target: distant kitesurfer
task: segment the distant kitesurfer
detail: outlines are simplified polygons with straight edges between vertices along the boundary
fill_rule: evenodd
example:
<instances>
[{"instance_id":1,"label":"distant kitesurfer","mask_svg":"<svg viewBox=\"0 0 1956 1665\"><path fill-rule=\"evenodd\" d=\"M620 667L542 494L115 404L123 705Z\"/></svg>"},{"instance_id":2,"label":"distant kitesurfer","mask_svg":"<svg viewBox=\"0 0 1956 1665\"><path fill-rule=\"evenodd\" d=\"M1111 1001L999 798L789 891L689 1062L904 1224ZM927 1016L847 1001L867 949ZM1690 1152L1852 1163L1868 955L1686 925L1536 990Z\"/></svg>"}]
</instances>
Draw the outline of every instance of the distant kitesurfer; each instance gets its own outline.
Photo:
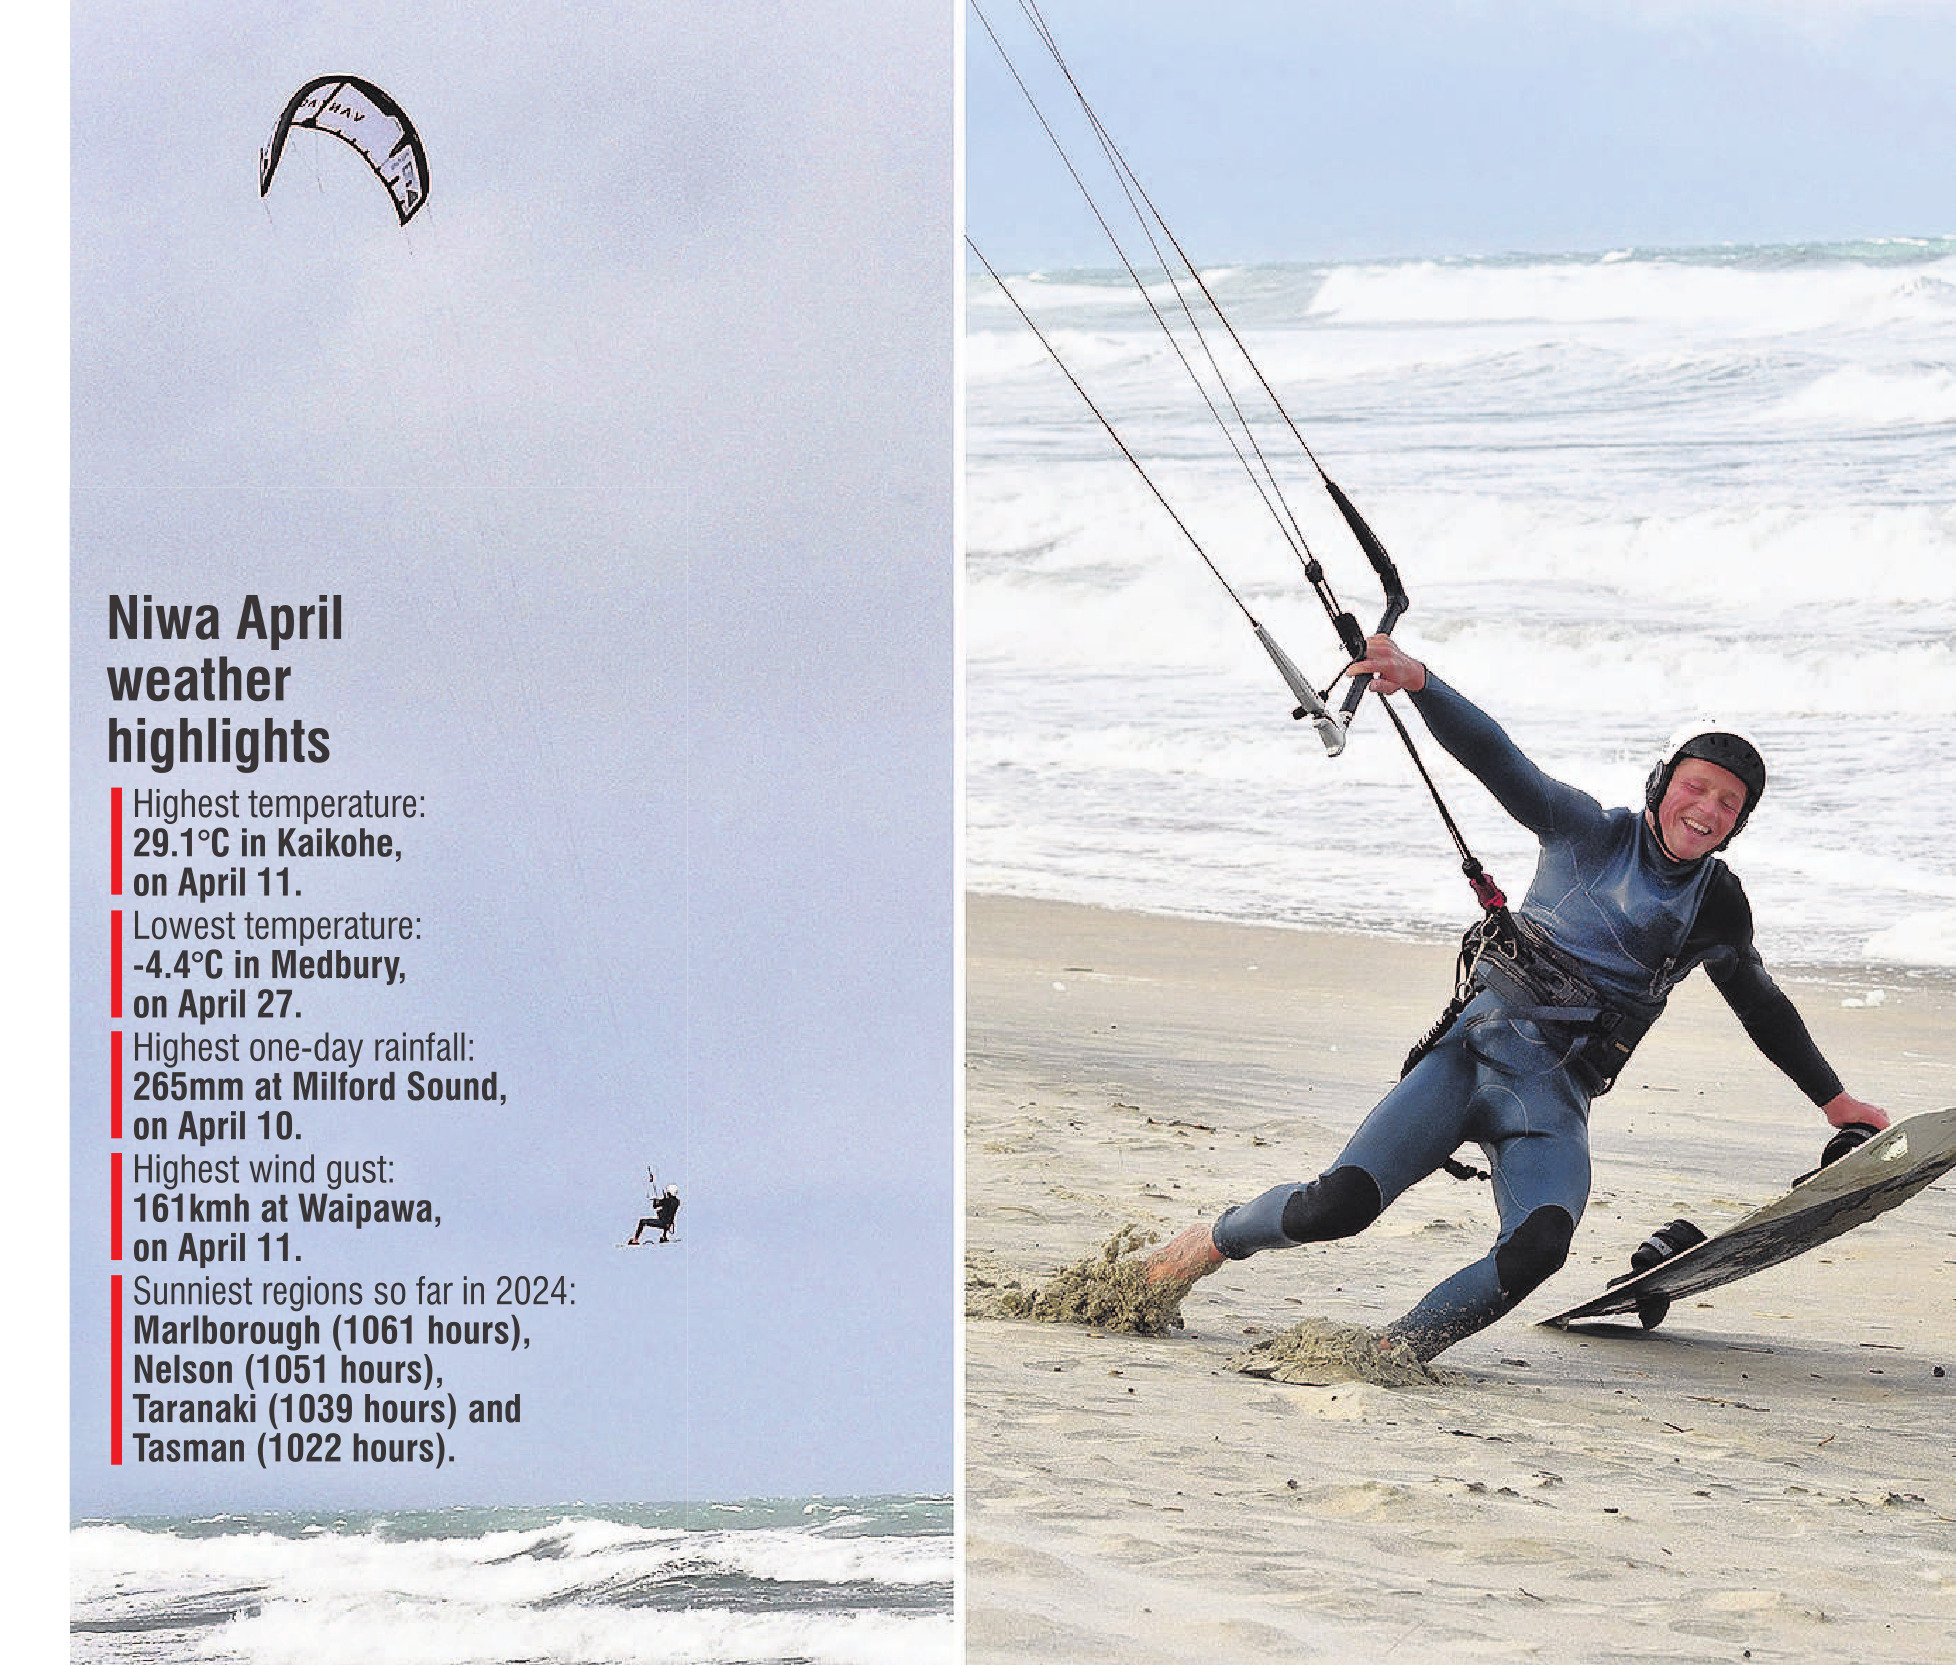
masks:
<instances>
[{"instance_id":1,"label":"distant kitesurfer","mask_svg":"<svg viewBox=\"0 0 1956 1665\"><path fill-rule=\"evenodd\" d=\"M1370 673L1381 696L1406 691L1434 737L1542 844L1536 871L1505 940L1481 940L1463 993L1330 1166L1312 1182L1282 1184L1204 1224L1192 1225L1142 1262L1150 1279L1190 1282L1260 1251L1359 1234L1410 1186L1444 1166L1460 1143L1476 1142L1488 1159L1501 1226L1491 1251L1441 1283L1385 1331L1426 1361L1501 1317L1563 1265L1590 1189L1588 1113L1687 973L1701 964L1756 1046L1821 1110L1835 1130L1826 1161L1890 1123L1884 1110L1849 1095L1754 948L1751 909L1737 878L1716 854L1743 828L1767 784L1761 755L1745 737L1712 725L1678 735L1649 775L1642 808L1605 810L1592 796L1544 775L1491 718L1380 634L1351 672Z\"/></svg>"},{"instance_id":2,"label":"distant kitesurfer","mask_svg":"<svg viewBox=\"0 0 1956 1665\"><path fill-rule=\"evenodd\" d=\"M681 1201L675 1188L669 1186L654 1201L652 1214L639 1219L627 1246L640 1246L643 1233L649 1228L659 1230L658 1243L669 1242Z\"/></svg>"}]
</instances>

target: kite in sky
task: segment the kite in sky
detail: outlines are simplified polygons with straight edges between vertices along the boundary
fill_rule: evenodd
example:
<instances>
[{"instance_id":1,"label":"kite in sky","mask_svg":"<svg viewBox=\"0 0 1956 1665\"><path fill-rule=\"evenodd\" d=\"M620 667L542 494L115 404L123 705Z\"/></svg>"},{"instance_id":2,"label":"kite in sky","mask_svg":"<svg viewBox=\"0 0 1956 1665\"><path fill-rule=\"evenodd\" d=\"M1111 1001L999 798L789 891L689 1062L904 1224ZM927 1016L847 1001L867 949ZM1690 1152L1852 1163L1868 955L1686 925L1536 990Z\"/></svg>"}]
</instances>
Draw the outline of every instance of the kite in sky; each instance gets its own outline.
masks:
<instances>
[{"instance_id":1,"label":"kite in sky","mask_svg":"<svg viewBox=\"0 0 1956 1665\"><path fill-rule=\"evenodd\" d=\"M428 166L421 139L404 112L388 94L370 82L351 76L323 76L306 83L288 102L267 145L261 149L261 197L267 193L292 128L309 128L334 134L359 152L390 192L401 225L405 225L427 200Z\"/></svg>"}]
</instances>

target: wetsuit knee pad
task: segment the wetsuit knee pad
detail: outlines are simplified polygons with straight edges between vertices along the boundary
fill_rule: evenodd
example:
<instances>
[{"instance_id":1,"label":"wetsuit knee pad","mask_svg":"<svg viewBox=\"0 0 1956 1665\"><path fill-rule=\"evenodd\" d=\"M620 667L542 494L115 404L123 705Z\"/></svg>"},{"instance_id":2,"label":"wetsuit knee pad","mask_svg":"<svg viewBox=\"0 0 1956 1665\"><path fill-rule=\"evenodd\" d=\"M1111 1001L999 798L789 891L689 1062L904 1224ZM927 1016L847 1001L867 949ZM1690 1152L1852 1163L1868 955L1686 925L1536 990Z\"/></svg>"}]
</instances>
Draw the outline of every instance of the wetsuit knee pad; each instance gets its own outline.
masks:
<instances>
[{"instance_id":1,"label":"wetsuit knee pad","mask_svg":"<svg viewBox=\"0 0 1956 1665\"><path fill-rule=\"evenodd\" d=\"M1567 1210L1557 1205L1547 1205L1533 1210L1495 1254L1496 1270L1502 1293L1518 1302L1563 1266L1569 1253L1576 1222Z\"/></svg>"},{"instance_id":2,"label":"wetsuit knee pad","mask_svg":"<svg viewBox=\"0 0 1956 1665\"><path fill-rule=\"evenodd\" d=\"M1380 1216L1384 1206L1379 1184L1367 1170L1354 1166L1341 1166L1291 1194L1283 1208L1281 1224L1285 1236L1295 1242L1324 1241L1353 1235L1364 1230Z\"/></svg>"}]
</instances>

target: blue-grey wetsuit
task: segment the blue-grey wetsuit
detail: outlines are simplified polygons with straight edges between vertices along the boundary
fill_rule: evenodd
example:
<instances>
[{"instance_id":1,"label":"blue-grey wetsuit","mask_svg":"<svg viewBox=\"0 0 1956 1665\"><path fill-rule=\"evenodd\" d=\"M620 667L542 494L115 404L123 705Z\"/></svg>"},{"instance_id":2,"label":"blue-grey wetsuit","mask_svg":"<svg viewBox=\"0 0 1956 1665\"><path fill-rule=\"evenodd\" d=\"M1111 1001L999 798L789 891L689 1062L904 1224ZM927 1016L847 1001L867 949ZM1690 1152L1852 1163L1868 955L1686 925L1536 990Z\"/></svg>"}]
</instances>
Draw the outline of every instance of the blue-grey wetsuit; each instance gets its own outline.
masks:
<instances>
[{"instance_id":1,"label":"blue-grey wetsuit","mask_svg":"<svg viewBox=\"0 0 1956 1665\"><path fill-rule=\"evenodd\" d=\"M1427 1359L1501 1316L1562 1265L1587 1199L1590 1177L1587 1118L1595 1080L1572 1060L1583 1031L1513 1016L1498 995L1484 989L1360 1126L1335 1163L1311 1184L1283 1184L1224 1214L1212 1229L1215 1245L1229 1257L1360 1232L1410 1186L1434 1172L1461 1143L1476 1142L1487 1156L1501 1227L1492 1251L1439 1285L1389 1329ZM1609 1005L1643 1025L1660 1014L1671 989L1701 963L1758 1047L1818 1106L1843 1090L1790 1002L1772 981L1753 946L1750 908L1737 879L1715 855L1683 864L1666 855L1638 809L1605 810L1592 796L1545 776L1486 714L1430 673L1414 702L1436 740L1481 780L1509 813L1541 840L1537 869L1518 912L1573 958Z\"/></svg>"}]
</instances>

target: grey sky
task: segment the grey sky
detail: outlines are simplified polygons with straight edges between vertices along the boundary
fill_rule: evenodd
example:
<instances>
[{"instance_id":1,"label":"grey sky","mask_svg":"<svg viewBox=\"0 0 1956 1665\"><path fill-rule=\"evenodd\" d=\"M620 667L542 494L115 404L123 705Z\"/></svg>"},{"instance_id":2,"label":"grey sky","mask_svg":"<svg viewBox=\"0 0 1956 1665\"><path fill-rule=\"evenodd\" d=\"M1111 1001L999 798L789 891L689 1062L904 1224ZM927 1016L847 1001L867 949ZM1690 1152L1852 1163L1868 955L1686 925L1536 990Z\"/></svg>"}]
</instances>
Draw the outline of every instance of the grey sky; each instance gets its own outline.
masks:
<instances>
[{"instance_id":1,"label":"grey sky","mask_svg":"<svg viewBox=\"0 0 1956 1665\"><path fill-rule=\"evenodd\" d=\"M1956 107L1947 96L1947 66L1956 59L1956 3L1930 0L1219 0L1196 11L1166 0L1052 0L1041 8L1088 94L1185 244L1203 260L1343 259L1935 235L1956 231L1949 158L1956 153ZM968 227L990 259L1007 267L1112 263L1077 197L974 17L968 41ZM1023 71L1039 61L1016 0L982 0ZM1061 102L1040 88L1050 114Z\"/></svg>"},{"instance_id":2,"label":"grey sky","mask_svg":"<svg viewBox=\"0 0 1956 1665\"><path fill-rule=\"evenodd\" d=\"M321 1502L549 1501L947 1489L952 1447L952 20L947 8L889 0L788 9L440 4L387 15L347 4L114 6L76 6L73 55L75 1129L74 1499L78 1513ZM394 1154L404 1195L433 1197L445 1227L398 1247L364 1238L333 1258L334 1276L564 1271L579 1285L575 1311L541 1317L527 1358L450 1362L458 1395L523 1392L523 1436L469 1440L458 1468L215 1482L103 1463L105 960L98 938L107 787L420 790L435 810L396 874L314 874L321 907L402 904L428 919L405 993L309 992L335 1034L464 1026L513 1091L503 1114L319 1112L319 1155ZM108 592L220 602L325 591L346 595L347 641L295 654L290 712L333 730L333 762L284 774L104 767L105 664L147 661L105 632ZM262 203L256 154L289 93L325 72L361 73L397 97L428 146L430 202L406 230L351 150L325 135L296 134ZM651 1163L685 1192L684 1250L622 1254Z\"/></svg>"}]
</instances>

